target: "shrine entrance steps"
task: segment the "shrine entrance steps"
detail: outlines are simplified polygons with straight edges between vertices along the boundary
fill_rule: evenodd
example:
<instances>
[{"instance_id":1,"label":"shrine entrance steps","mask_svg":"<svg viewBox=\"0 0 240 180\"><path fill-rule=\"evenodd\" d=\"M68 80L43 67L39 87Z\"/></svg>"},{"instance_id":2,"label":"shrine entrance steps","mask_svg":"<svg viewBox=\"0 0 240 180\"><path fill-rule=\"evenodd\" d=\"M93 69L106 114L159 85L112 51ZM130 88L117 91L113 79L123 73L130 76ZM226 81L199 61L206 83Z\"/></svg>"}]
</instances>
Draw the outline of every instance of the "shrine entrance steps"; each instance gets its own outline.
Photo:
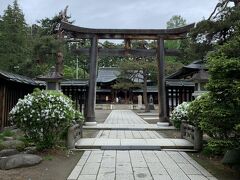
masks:
<instances>
[{"instance_id":1,"label":"shrine entrance steps","mask_svg":"<svg viewBox=\"0 0 240 180\"><path fill-rule=\"evenodd\" d=\"M155 124L149 124L145 121L139 116L131 110L113 110L105 121L104 123L93 126L84 126L82 130L99 130L98 135L94 138L83 138L76 142L75 147L77 149L90 149L113 150L155 150L170 149L193 150L193 144L185 139L177 139L165 138L156 131L160 131L164 133L164 130L172 130L176 128L169 126L162 126L160 127Z\"/></svg>"}]
</instances>

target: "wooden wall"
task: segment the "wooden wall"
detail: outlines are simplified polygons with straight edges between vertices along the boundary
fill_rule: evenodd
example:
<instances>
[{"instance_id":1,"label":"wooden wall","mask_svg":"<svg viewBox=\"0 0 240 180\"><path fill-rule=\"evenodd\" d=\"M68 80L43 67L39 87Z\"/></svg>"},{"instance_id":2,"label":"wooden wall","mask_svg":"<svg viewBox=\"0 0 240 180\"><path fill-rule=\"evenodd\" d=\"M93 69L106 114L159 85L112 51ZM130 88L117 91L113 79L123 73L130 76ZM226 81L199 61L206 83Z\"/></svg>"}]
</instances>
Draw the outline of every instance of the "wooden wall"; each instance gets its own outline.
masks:
<instances>
[{"instance_id":1,"label":"wooden wall","mask_svg":"<svg viewBox=\"0 0 240 180\"><path fill-rule=\"evenodd\" d=\"M33 92L34 86L23 84L16 82L7 81L2 79L0 79L0 130L1 130L5 127L10 125L10 121L9 123L8 118L9 113L11 110L16 104L19 98L22 98L29 93Z\"/></svg>"}]
</instances>

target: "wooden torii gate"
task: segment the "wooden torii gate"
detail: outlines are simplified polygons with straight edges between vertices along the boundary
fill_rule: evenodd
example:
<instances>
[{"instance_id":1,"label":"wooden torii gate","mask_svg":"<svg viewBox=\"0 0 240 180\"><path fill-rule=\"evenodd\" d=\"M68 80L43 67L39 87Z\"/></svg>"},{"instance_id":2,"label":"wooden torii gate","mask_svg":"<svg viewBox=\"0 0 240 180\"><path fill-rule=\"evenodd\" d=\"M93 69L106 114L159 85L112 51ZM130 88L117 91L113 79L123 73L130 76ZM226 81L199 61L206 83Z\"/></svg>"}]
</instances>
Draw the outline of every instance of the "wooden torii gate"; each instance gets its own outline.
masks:
<instances>
[{"instance_id":1,"label":"wooden torii gate","mask_svg":"<svg viewBox=\"0 0 240 180\"><path fill-rule=\"evenodd\" d=\"M89 90L87 104L87 116L85 124L88 125L96 125L95 113L96 91L97 64L97 59L98 55L121 56L125 56L129 55L132 56L153 57L155 56L157 61L158 67L158 91L159 113L159 119L160 123L164 122L168 122L167 113L166 101L165 82L165 78L164 74L165 70L164 65L164 59L165 55L175 56L178 53L174 50L169 50L164 48L164 40L174 40L186 38L187 33L194 27L194 23L183 27L172 29L97 29L85 28L72 25L66 22L61 22L59 30L71 38L84 39L91 39L91 48L81 48L77 50L79 53L86 54L90 54L90 67L89 86ZM123 39L125 43L125 47L121 49L98 49L98 39ZM131 40L157 40L157 49L131 49Z\"/></svg>"}]
</instances>

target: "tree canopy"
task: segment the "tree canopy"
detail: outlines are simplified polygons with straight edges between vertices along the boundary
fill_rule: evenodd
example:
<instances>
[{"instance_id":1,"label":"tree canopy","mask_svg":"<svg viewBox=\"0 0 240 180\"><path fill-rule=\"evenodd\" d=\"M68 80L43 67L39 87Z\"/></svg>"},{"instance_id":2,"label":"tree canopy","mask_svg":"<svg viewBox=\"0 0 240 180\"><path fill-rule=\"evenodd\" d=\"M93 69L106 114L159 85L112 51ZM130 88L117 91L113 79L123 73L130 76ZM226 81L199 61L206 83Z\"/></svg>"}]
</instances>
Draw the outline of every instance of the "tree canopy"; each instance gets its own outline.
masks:
<instances>
[{"instance_id":1,"label":"tree canopy","mask_svg":"<svg viewBox=\"0 0 240 180\"><path fill-rule=\"evenodd\" d=\"M14 72L18 72L29 60L30 56L29 55L30 53L28 37L28 30L27 25L25 21L23 12L21 10L18 5L16 0L15 0L12 5L8 5L7 9L4 11L4 15L1 17L0 24L0 64L1 68L5 70L9 70Z\"/></svg>"}]
</instances>

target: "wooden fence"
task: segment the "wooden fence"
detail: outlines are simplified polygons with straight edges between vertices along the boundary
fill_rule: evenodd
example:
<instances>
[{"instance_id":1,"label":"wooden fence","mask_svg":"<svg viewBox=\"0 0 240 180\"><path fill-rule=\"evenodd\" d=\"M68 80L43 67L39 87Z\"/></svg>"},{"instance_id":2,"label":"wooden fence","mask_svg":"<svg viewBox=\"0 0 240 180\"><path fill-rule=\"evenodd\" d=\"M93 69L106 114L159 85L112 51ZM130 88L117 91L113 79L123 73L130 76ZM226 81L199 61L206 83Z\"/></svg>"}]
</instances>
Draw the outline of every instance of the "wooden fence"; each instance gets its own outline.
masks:
<instances>
[{"instance_id":1,"label":"wooden fence","mask_svg":"<svg viewBox=\"0 0 240 180\"><path fill-rule=\"evenodd\" d=\"M76 109L83 113L85 117L86 111L85 113L86 109L87 108L83 108L86 107L87 98L88 94L88 90L86 86L61 86L61 89L64 94L73 100L75 108Z\"/></svg>"},{"instance_id":2,"label":"wooden fence","mask_svg":"<svg viewBox=\"0 0 240 180\"><path fill-rule=\"evenodd\" d=\"M166 86L166 97L167 109L168 115L172 112L175 107L183 102L188 102L193 100L193 99L192 95L194 91L194 87L192 86Z\"/></svg>"}]
</instances>

